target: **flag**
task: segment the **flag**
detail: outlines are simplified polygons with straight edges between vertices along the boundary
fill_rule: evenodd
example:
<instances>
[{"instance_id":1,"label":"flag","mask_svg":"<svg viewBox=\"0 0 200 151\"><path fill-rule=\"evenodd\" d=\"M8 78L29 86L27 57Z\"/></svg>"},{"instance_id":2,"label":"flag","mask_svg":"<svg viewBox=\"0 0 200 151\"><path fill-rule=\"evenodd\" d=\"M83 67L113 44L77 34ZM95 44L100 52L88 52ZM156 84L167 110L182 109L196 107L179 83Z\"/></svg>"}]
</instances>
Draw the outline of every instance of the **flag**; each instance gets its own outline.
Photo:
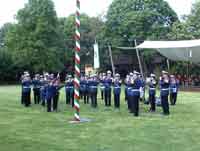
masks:
<instances>
[{"instance_id":1,"label":"flag","mask_svg":"<svg viewBox=\"0 0 200 151\"><path fill-rule=\"evenodd\" d=\"M98 45L96 42L94 45L94 69L98 69L100 67L99 56L99 50Z\"/></svg>"},{"instance_id":2,"label":"flag","mask_svg":"<svg viewBox=\"0 0 200 151\"><path fill-rule=\"evenodd\" d=\"M192 58L192 50L190 50L189 55L190 58Z\"/></svg>"}]
</instances>

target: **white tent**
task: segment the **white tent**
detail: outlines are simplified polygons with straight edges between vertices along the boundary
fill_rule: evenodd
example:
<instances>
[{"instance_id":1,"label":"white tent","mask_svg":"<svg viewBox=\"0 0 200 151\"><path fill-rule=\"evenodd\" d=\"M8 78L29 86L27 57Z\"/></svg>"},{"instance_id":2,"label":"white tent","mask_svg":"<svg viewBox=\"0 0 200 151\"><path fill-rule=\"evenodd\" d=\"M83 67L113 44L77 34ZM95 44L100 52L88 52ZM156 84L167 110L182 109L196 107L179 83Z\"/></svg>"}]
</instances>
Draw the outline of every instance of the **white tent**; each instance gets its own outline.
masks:
<instances>
[{"instance_id":1,"label":"white tent","mask_svg":"<svg viewBox=\"0 0 200 151\"><path fill-rule=\"evenodd\" d=\"M183 41L144 41L143 43L136 47L136 48L141 49L155 49L163 55L169 59L176 61L190 61L196 63L200 63L200 40L187 40Z\"/></svg>"}]
</instances>

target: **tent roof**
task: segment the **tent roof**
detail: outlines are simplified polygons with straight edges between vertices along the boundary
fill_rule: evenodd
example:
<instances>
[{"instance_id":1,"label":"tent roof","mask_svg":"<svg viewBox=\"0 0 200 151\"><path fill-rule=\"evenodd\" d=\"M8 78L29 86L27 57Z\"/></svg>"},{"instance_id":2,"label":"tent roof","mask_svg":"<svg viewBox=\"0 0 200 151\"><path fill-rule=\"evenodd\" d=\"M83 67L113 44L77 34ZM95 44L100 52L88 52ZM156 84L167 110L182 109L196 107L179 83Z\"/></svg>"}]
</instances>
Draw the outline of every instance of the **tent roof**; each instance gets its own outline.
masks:
<instances>
[{"instance_id":1,"label":"tent roof","mask_svg":"<svg viewBox=\"0 0 200 151\"><path fill-rule=\"evenodd\" d=\"M196 63L200 63L200 40L186 40L182 41L145 41L141 44L136 47L136 48L141 49L155 49L160 53L169 59L176 61L190 61Z\"/></svg>"},{"instance_id":2,"label":"tent roof","mask_svg":"<svg viewBox=\"0 0 200 151\"><path fill-rule=\"evenodd\" d=\"M160 49L169 48L167 49L173 48L171 49L176 48L187 48L200 47L200 40L186 40L182 41L144 41L143 43L136 47L136 48L140 48L144 49L142 48L153 49L151 48L156 49Z\"/></svg>"}]
</instances>

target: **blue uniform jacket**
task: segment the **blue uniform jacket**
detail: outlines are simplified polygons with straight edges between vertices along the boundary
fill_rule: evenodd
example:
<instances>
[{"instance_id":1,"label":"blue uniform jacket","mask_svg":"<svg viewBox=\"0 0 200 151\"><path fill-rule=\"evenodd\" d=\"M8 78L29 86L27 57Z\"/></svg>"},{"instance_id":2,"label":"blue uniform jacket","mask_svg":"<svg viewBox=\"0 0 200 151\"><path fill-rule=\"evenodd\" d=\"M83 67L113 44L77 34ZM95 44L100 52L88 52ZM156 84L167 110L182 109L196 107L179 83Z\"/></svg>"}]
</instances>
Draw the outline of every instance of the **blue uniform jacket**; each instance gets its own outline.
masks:
<instances>
[{"instance_id":1,"label":"blue uniform jacket","mask_svg":"<svg viewBox=\"0 0 200 151\"><path fill-rule=\"evenodd\" d=\"M89 81L89 88L91 93L95 93L94 92L96 93L98 88L98 81L92 80L93 81Z\"/></svg>"},{"instance_id":2,"label":"blue uniform jacket","mask_svg":"<svg viewBox=\"0 0 200 151\"><path fill-rule=\"evenodd\" d=\"M31 90L31 81L23 81L22 84L22 92L25 93L32 91Z\"/></svg>"},{"instance_id":3,"label":"blue uniform jacket","mask_svg":"<svg viewBox=\"0 0 200 151\"><path fill-rule=\"evenodd\" d=\"M70 92L72 94L74 89L74 85L73 82L68 82L65 84L65 88L66 92Z\"/></svg>"},{"instance_id":4,"label":"blue uniform jacket","mask_svg":"<svg viewBox=\"0 0 200 151\"><path fill-rule=\"evenodd\" d=\"M46 98L47 100L52 99L53 95L54 97L55 91L55 86L49 85L46 87Z\"/></svg>"},{"instance_id":5,"label":"blue uniform jacket","mask_svg":"<svg viewBox=\"0 0 200 151\"><path fill-rule=\"evenodd\" d=\"M85 80L81 80L80 83L80 90L83 92L87 91L86 90L87 81Z\"/></svg>"},{"instance_id":6,"label":"blue uniform jacket","mask_svg":"<svg viewBox=\"0 0 200 151\"><path fill-rule=\"evenodd\" d=\"M41 82L40 95L42 100L45 100L46 96L46 89L47 85L46 87L45 82L46 81Z\"/></svg>"},{"instance_id":7,"label":"blue uniform jacket","mask_svg":"<svg viewBox=\"0 0 200 151\"><path fill-rule=\"evenodd\" d=\"M131 91L131 96L140 96L140 91L139 90L141 86L142 88L142 81L141 80L137 78L134 82L134 84L132 84Z\"/></svg>"},{"instance_id":8,"label":"blue uniform jacket","mask_svg":"<svg viewBox=\"0 0 200 151\"><path fill-rule=\"evenodd\" d=\"M156 93L156 85L152 83L150 83L149 86L149 95L155 95Z\"/></svg>"},{"instance_id":9,"label":"blue uniform jacket","mask_svg":"<svg viewBox=\"0 0 200 151\"><path fill-rule=\"evenodd\" d=\"M40 88L41 87L41 83L40 80L33 80L32 82L34 90L36 88Z\"/></svg>"},{"instance_id":10,"label":"blue uniform jacket","mask_svg":"<svg viewBox=\"0 0 200 151\"><path fill-rule=\"evenodd\" d=\"M169 94L169 83L166 83L162 80L160 80L161 96L168 96Z\"/></svg>"},{"instance_id":11,"label":"blue uniform jacket","mask_svg":"<svg viewBox=\"0 0 200 151\"><path fill-rule=\"evenodd\" d=\"M103 80L104 88L105 86L105 91L107 91L111 89L112 81L112 79L110 78L108 79Z\"/></svg>"},{"instance_id":12,"label":"blue uniform jacket","mask_svg":"<svg viewBox=\"0 0 200 151\"><path fill-rule=\"evenodd\" d=\"M131 83L129 81L126 85L127 91L127 95L130 96L131 94Z\"/></svg>"},{"instance_id":13,"label":"blue uniform jacket","mask_svg":"<svg viewBox=\"0 0 200 151\"><path fill-rule=\"evenodd\" d=\"M179 88L178 83L172 84L171 82L170 84L170 93L177 93L178 91L178 86Z\"/></svg>"},{"instance_id":14,"label":"blue uniform jacket","mask_svg":"<svg viewBox=\"0 0 200 151\"><path fill-rule=\"evenodd\" d=\"M114 82L113 86L114 90L113 88L114 94L120 94L121 92L121 84L118 80L117 82Z\"/></svg>"}]
</instances>

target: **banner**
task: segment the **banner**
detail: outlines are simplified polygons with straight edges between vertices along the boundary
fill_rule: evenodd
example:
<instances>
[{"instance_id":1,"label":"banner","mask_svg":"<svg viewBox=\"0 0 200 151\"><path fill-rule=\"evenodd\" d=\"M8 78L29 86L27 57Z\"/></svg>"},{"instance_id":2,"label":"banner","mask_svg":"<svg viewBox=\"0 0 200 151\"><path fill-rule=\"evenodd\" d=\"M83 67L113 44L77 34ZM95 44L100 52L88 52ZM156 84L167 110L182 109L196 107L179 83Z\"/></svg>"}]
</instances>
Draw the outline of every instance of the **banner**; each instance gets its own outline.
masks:
<instances>
[{"instance_id":1,"label":"banner","mask_svg":"<svg viewBox=\"0 0 200 151\"><path fill-rule=\"evenodd\" d=\"M100 68L99 55L99 50L98 45L96 42L94 45L94 69L96 69Z\"/></svg>"}]
</instances>

